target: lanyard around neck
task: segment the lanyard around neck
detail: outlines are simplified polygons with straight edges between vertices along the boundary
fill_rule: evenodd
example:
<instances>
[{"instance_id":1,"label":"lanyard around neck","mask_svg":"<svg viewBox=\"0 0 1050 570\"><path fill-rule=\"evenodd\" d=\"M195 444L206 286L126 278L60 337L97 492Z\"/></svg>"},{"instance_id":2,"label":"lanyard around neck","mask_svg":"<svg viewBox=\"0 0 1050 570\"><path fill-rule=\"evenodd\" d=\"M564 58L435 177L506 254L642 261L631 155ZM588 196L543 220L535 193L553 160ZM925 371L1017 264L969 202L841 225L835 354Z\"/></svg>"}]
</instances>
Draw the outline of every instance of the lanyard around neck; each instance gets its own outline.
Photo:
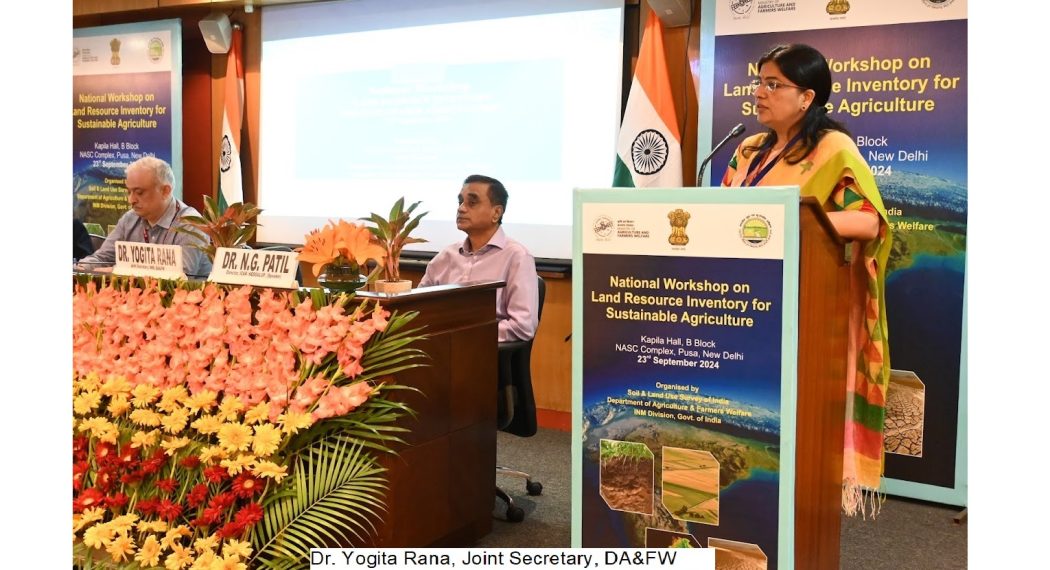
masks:
<instances>
[{"instance_id":1,"label":"lanyard around neck","mask_svg":"<svg viewBox=\"0 0 1050 570\"><path fill-rule=\"evenodd\" d=\"M747 174L744 180L743 186L755 186L801 138L801 133L798 133L789 140L781 152L760 170L756 174L752 175L757 168L765 159L771 150L771 147L766 149L749 164Z\"/></svg>"},{"instance_id":2,"label":"lanyard around neck","mask_svg":"<svg viewBox=\"0 0 1050 570\"><path fill-rule=\"evenodd\" d=\"M151 241L149 232L150 226L149 222L145 221L142 229L143 235L143 239L144 243L150 243ZM175 199L175 205L176 209L173 215L172 222L176 219L181 208L181 204Z\"/></svg>"}]
</instances>

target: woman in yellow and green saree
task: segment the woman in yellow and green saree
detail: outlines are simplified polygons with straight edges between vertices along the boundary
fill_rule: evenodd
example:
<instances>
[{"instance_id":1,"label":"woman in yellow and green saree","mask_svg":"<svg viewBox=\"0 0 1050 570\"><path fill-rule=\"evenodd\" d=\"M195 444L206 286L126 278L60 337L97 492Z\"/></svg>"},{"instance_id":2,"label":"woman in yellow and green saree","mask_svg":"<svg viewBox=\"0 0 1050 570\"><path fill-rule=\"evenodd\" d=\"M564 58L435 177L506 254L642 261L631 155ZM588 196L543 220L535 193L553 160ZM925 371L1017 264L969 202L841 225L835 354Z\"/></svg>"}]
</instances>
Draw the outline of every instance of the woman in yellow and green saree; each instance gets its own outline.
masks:
<instances>
[{"instance_id":1,"label":"woman in yellow and green saree","mask_svg":"<svg viewBox=\"0 0 1050 570\"><path fill-rule=\"evenodd\" d=\"M721 185L736 187L798 185L802 196L814 196L823 206L839 235L852 242L850 338L848 359L843 478L843 508L847 514L876 514L879 508L878 493L883 464L883 437L886 393L889 377L889 357L884 296L885 271L891 244L891 230L883 202L868 165L843 125L827 116L826 106L831 92L831 75L826 59L818 50L802 44L776 46L758 61L759 77L752 83L759 122L769 130L746 139L736 148Z\"/></svg>"}]
</instances>

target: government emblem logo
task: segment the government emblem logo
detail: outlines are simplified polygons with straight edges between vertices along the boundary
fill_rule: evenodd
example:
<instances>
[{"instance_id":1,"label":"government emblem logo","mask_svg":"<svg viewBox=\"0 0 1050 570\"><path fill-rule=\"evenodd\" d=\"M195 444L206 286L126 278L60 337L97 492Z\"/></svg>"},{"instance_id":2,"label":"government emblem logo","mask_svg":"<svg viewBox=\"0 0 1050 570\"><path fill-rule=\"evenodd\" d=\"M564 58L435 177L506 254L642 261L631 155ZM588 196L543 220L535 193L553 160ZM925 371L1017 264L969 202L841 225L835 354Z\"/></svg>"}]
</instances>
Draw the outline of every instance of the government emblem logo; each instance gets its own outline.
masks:
<instances>
[{"instance_id":1,"label":"government emblem logo","mask_svg":"<svg viewBox=\"0 0 1050 570\"><path fill-rule=\"evenodd\" d=\"M115 38L110 41L111 55L111 59L110 61L112 65L116 66L120 64L121 60L119 53L121 43L119 39Z\"/></svg>"},{"instance_id":2,"label":"government emblem logo","mask_svg":"<svg viewBox=\"0 0 1050 570\"><path fill-rule=\"evenodd\" d=\"M688 221L691 216L689 212L679 208L672 211L667 214L672 229L668 240L671 245L682 246L688 244L689 238L685 231Z\"/></svg>"},{"instance_id":3,"label":"government emblem logo","mask_svg":"<svg viewBox=\"0 0 1050 570\"><path fill-rule=\"evenodd\" d=\"M742 241L747 245L753 247L760 247L764 245L769 241L771 234L771 225L768 219L761 215L757 214L753 214L743 219L740 225L739 234Z\"/></svg>"},{"instance_id":4,"label":"government emblem logo","mask_svg":"<svg viewBox=\"0 0 1050 570\"><path fill-rule=\"evenodd\" d=\"M926 6L931 8L938 9L944 8L952 4L955 0L923 0L923 2Z\"/></svg>"},{"instance_id":5,"label":"government emblem logo","mask_svg":"<svg viewBox=\"0 0 1050 570\"><path fill-rule=\"evenodd\" d=\"M841 15L847 13L850 9L850 3L846 0L830 0L826 6L826 10L829 15Z\"/></svg>"}]
</instances>

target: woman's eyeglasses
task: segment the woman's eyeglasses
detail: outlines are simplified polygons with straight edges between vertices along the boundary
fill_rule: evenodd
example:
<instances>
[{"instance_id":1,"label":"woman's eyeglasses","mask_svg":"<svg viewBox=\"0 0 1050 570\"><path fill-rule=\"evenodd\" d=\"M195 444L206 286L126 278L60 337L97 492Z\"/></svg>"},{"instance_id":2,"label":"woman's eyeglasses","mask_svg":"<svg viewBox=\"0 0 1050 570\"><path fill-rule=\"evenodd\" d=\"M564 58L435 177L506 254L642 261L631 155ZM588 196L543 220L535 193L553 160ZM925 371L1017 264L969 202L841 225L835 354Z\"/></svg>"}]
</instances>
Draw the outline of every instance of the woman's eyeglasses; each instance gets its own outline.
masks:
<instances>
[{"instance_id":1,"label":"woman's eyeglasses","mask_svg":"<svg viewBox=\"0 0 1050 570\"><path fill-rule=\"evenodd\" d=\"M790 87L798 89L805 89L799 86L779 81L775 79L769 79L763 80L755 78L750 82L753 92L757 90L760 87L764 87L771 94L781 87Z\"/></svg>"}]
</instances>

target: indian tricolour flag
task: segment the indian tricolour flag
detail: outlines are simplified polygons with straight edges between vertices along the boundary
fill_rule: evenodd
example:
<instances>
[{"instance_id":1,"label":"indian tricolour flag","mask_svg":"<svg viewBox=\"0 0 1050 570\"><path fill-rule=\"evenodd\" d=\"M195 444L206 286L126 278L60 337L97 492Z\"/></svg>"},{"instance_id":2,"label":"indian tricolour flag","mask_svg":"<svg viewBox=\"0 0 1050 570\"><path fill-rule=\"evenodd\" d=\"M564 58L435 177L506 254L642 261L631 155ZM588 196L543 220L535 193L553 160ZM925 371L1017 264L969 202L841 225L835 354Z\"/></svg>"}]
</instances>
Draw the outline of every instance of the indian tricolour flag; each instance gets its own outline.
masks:
<instances>
[{"instance_id":1,"label":"indian tricolour flag","mask_svg":"<svg viewBox=\"0 0 1050 570\"><path fill-rule=\"evenodd\" d=\"M228 58L225 82L225 99L220 147L219 207L222 212L231 204L243 201L243 193L240 154L240 148L244 101L244 92L243 69L240 57L241 43L241 30L238 26L233 29L231 46Z\"/></svg>"},{"instance_id":2,"label":"indian tricolour flag","mask_svg":"<svg viewBox=\"0 0 1050 570\"><path fill-rule=\"evenodd\" d=\"M680 136L664 53L662 37L662 26L657 16L650 10L639 52L635 73L617 143L617 158L613 187L682 187L682 166Z\"/></svg>"}]
</instances>

